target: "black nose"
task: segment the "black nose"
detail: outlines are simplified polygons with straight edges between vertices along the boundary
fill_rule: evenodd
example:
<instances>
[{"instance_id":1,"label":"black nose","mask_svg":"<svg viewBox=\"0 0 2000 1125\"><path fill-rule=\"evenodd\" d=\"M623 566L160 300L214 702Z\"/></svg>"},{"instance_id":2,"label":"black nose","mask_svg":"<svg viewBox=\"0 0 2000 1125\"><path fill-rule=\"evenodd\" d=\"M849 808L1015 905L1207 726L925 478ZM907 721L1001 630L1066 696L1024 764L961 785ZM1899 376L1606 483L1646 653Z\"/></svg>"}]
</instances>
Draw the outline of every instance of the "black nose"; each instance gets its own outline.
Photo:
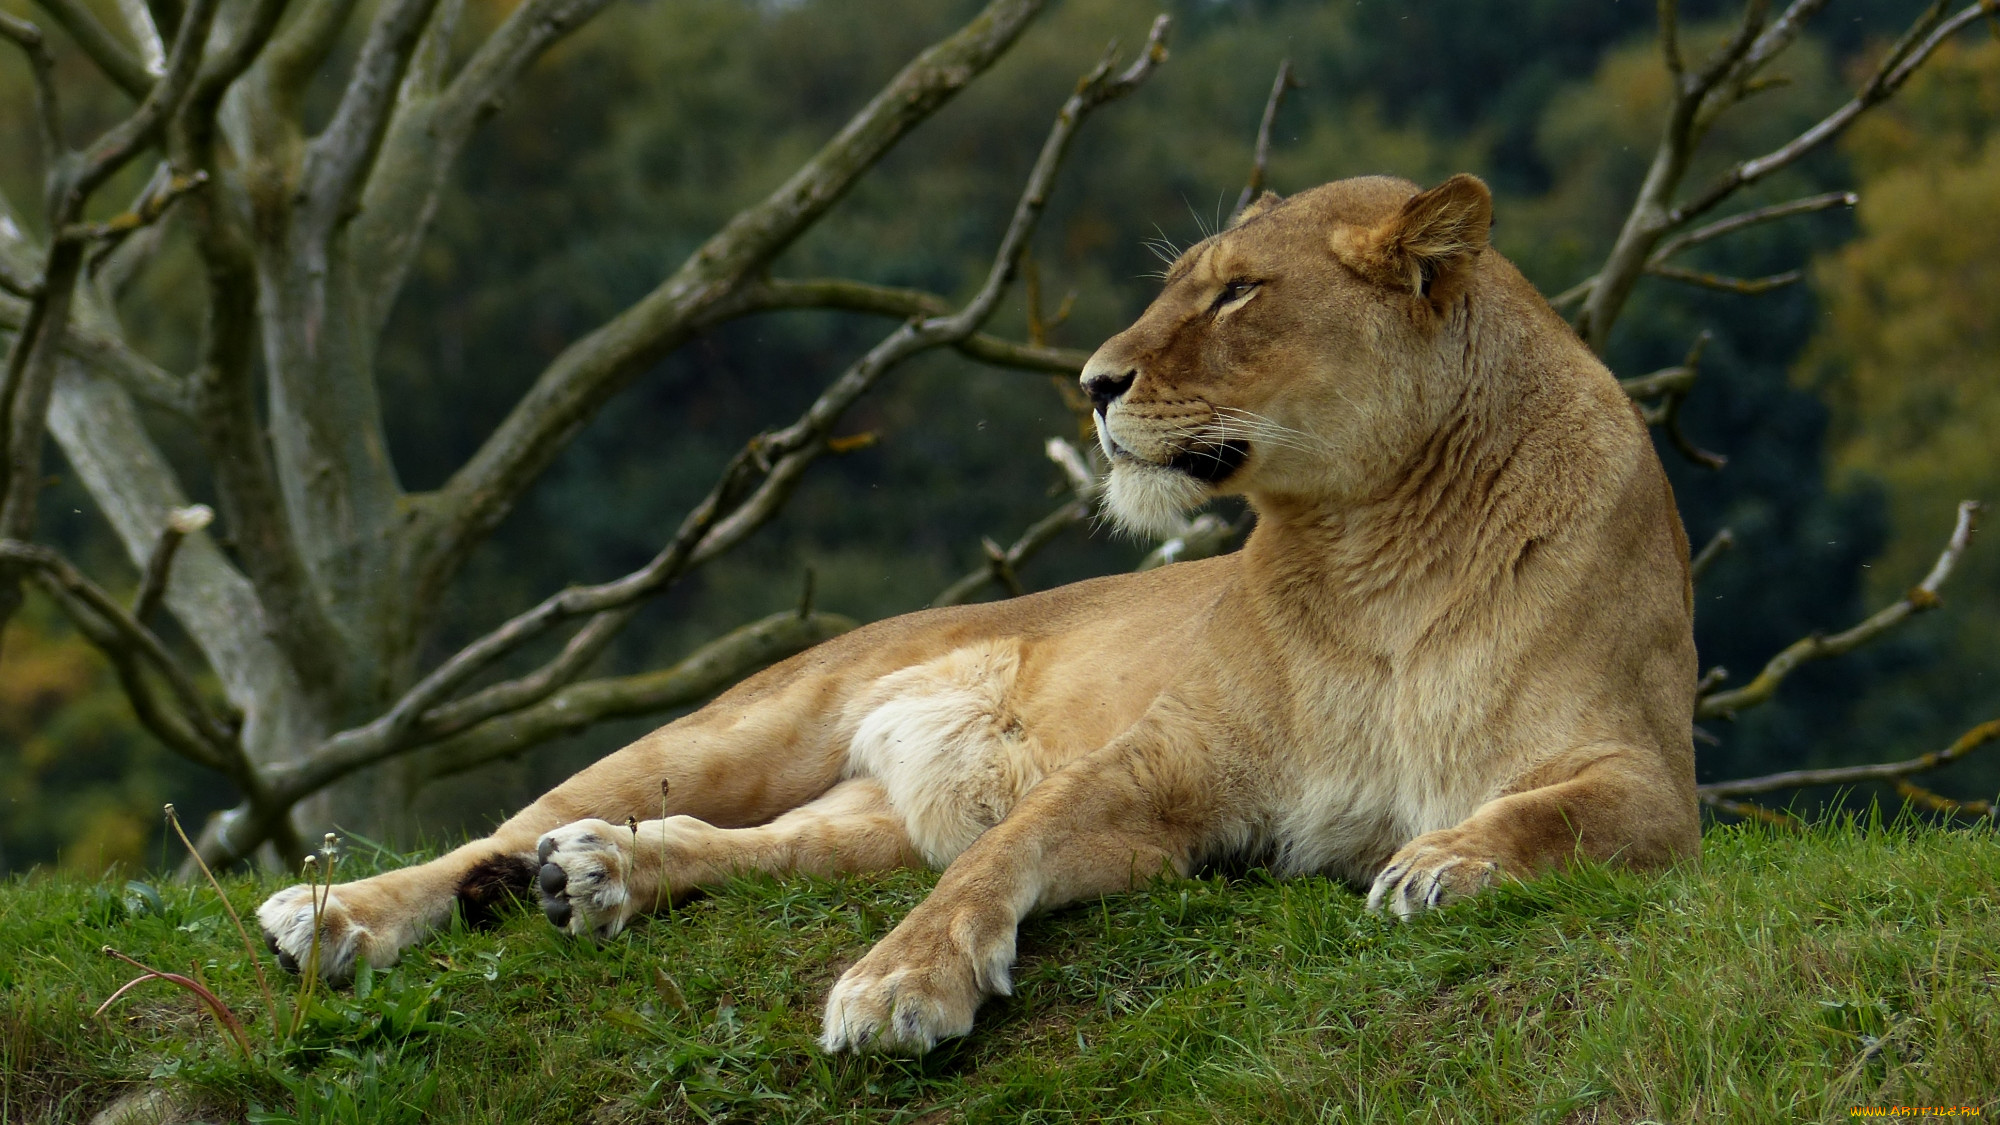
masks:
<instances>
[{"instance_id":1,"label":"black nose","mask_svg":"<svg viewBox=\"0 0 2000 1125\"><path fill-rule=\"evenodd\" d=\"M1136 379L1136 370L1117 375L1094 375L1083 381L1083 390L1089 398L1095 411L1100 414L1104 413L1110 404L1128 390Z\"/></svg>"}]
</instances>

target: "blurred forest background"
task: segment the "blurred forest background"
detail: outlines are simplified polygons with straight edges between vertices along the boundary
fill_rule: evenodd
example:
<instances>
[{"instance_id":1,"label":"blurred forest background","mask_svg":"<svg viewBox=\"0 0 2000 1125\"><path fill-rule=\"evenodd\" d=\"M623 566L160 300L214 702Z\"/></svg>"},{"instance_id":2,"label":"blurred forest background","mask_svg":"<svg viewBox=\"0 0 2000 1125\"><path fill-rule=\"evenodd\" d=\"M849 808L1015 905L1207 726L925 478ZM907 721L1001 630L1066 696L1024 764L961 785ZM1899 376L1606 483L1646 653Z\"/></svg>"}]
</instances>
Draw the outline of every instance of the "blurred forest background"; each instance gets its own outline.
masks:
<instances>
[{"instance_id":1,"label":"blurred forest background","mask_svg":"<svg viewBox=\"0 0 2000 1125\"><path fill-rule=\"evenodd\" d=\"M1804 283L1746 297L1645 279L1606 356L1621 377L1675 364L1701 329L1715 333L1682 423L1696 442L1730 459L1709 472L1661 444L1694 543L1728 526L1738 541L1697 590L1701 660L1747 677L1793 639L1849 625L1923 576L1964 498L2000 500L2000 35L1977 29L1946 45L1895 100L1865 117L1841 143L1760 185L1743 206L1852 187L1860 207L1761 225L1694 263L1745 277L1806 267ZM1603 259L1651 157L1668 88L1650 4L1599 0L1176 1L1172 58L1145 87L1085 128L1031 252L1047 309L1075 294L1050 342L1087 350L1124 325L1157 291L1149 238L1188 244L1227 214L1245 180L1259 114L1281 58L1302 82L1277 116L1269 185L1284 194L1342 176L1382 172L1431 183L1457 170L1481 174L1498 194L1496 242L1547 294L1567 289ZM554 49L473 141L396 311L381 355L390 443L407 488L432 488L472 451L552 355L643 293L725 219L782 180L913 54L960 23L976 5L940 0L626 0ZM865 621L918 608L981 559L981 536L1007 542L1052 506L1063 477L1040 453L1048 436L1081 436L1054 378L984 367L945 351L898 370L848 420L877 444L818 464L784 514L754 540L652 604L603 662L609 671L662 667L724 630L796 603L809 568L821 607ZM746 438L795 414L888 325L855 315L795 311L733 322L669 356L594 421L473 561L432 645L433 661L565 583L608 579L644 562ZM1159 2L1064 0L987 75L904 142L779 263L788 276L841 275L962 296L977 285L1053 111L1110 37L1137 42ZM35 594L0 660L0 871L161 864L160 803L175 800L189 821L234 802L226 784L173 756L140 730L108 666ZM1947 606L1853 655L1804 667L1768 706L1705 727L1701 779L1919 755L2000 711L2000 544L1977 541L1945 593ZM1862 59L1909 21L1914 5L1836 2L1780 68L1791 83L1725 119L1709 151L1737 157L1784 142L1848 95ZM665 717L612 725L416 792L383 823L403 843L479 828ZM194 363L198 264L171 232L167 251L120 305L132 342L171 371ZM40 533L112 587L133 588L138 575L53 449ZM0 62L0 190L28 215L38 195L29 75L12 54ZM1033 588L1131 567L1145 548L1096 528L1069 532L1022 575ZM1926 783L1954 797L1990 797L2000 785L2000 758L1970 761ZM70 114L107 122L130 103L89 76L66 86ZM1018 286L992 329L1022 339L1026 318ZM157 428L200 499L199 458ZM467 21L491 27L511 4L470 0ZM1723 7L1687 3L1691 40ZM85 68L57 36L60 66Z\"/></svg>"}]
</instances>

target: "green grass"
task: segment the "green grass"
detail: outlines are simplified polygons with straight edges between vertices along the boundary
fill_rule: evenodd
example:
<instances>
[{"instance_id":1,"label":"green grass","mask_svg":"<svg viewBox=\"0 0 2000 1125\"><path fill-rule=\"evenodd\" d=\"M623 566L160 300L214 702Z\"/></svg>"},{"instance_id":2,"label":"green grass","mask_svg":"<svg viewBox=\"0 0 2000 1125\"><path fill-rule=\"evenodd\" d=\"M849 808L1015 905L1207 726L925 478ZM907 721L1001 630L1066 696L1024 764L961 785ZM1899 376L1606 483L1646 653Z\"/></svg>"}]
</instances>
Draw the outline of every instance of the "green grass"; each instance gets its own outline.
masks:
<instances>
[{"instance_id":1,"label":"green grass","mask_svg":"<svg viewBox=\"0 0 2000 1125\"><path fill-rule=\"evenodd\" d=\"M1367 915L1357 895L1319 879L1201 878L1066 910L1024 928L1016 996L988 1003L972 1035L918 1060L821 1056L814 1046L822 997L834 977L924 894L932 878L914 873L841 880L743 880L599 946L562 941L536 912L523 912L492 933L450 932L418 948L398 967L314 1007L305 1031L275 1049L245 954L208 889L161 886L156 904L121 882L35 877L0 884L0 1121L82 1121L116 1098L151 1083L197 1120L514 1122L737 1121L1703 1121L1845 1120L1850 1105L1969 1105L2000 1113L2000 847L1993 831L1842 825L1798 833L1744 826L1711 830L1701 866L1650 877L1593 868L1496 892L1404 925ZM107 943L164 970L190 966L251 1022L258 1058L247 1064L189 994L156 981L139 987L101 1020L91 1010L134 973L98 950ZM275 881L227 883L246 913Z\"/></svg>"}]
</instances>

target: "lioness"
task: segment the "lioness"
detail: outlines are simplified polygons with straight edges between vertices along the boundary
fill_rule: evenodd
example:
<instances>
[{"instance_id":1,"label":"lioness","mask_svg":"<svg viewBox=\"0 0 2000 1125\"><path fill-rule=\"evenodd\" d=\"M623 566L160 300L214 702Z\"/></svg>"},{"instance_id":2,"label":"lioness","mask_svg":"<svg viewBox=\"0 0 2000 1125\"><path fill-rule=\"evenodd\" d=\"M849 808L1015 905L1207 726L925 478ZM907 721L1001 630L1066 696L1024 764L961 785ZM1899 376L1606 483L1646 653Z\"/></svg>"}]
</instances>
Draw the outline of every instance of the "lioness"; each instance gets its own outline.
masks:
<instances>
[{"instance_id":1,"label":"lioness","mask_svg":"<svg viewBox=\"0 0 2000 1125\"><path fill-rule=\"evenodd\" d=\"M1183 253L1143 317L1099 348L1081 375L1110 465L1108 508L1122 524L1146 530L1222 491L1248 496L1258 523L1239 553L987 604L915 613L857 630L782 663L583 771L481 839L430 863L331 888L323 920L323 970L344 977L359 957L383 966L462 904L483 913L504 887L536 885L551 921L574 935L608 935L672 897L741 871L841 873L924 863L945 871L931 896L836 982L824 1013L824 1049L923 1049L969 1030L982 999L1009 991L1017 927L1026 915L1231 856L1369 886L1368 907L1407 915L1579 856L1656 866L1698 850L1690 722L1695 678L1687 547L1668 484L1638 415L1603 366L1487 239L1492 199L1481 181L1461 174L1426 192L1392 177L1343 180L1282 200L1268 193L1232 227ZM258 919L287 966L305 960L313 934L305 887L290 888L263 904Z\"/></svg>"}]
</instances>

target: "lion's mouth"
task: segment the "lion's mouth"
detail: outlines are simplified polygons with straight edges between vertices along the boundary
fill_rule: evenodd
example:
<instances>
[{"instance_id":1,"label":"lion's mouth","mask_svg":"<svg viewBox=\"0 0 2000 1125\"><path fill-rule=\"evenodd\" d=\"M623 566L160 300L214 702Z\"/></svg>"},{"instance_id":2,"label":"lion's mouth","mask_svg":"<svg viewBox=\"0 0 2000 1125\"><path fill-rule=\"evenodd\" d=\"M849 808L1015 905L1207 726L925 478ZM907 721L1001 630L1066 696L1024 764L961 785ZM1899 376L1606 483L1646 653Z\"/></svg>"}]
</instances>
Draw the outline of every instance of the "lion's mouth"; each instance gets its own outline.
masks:
<instances>
[{"instance_id":1,"label":"lion's mouth","mask_svg":"<svg viewBox=\"0 0 2000 1125\"><path fill-rule=\"evenodd\" d=\"M1106 419L1101 413L1097 419L1097 430L1100 442L1107 456L1113 463L1128 462L1173 470L1210 485L1219 484L1235 473L1249 457L1250 445L1242 440L1204 440L1196 447L1175 452L1164 463L1141 456L1118 442L1112 435Z\"/></svg>"},{"instance_id":2,"label":"lion's mouth","mask_svg":"<svg viewBox=\"0 0 2000 1125\"><path fill-rule=\"evenodd\" d=\"M1208 442L1197 448L1177 452L1168 463L1168 467L1184 473L1208 484L1218 484L1227 479L1241 467L1249 455L1249 444L1238 439L1218 442Z\"/></svg>"}]
</instances>

